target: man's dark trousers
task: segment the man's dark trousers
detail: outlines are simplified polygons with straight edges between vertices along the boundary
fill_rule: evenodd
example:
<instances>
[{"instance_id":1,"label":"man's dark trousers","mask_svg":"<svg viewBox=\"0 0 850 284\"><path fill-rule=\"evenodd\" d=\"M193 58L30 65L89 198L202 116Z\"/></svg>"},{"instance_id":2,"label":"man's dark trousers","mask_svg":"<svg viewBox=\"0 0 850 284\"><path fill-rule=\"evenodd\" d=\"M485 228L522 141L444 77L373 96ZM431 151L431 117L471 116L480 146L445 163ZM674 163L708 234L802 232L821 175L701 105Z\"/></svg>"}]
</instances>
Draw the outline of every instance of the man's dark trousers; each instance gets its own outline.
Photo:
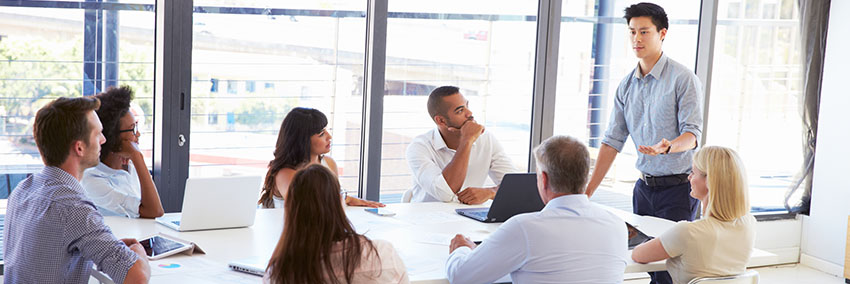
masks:
<instances>
[{"instance_id":1,"label":"man's dark trousers","mask_svg":"<svg viewBox=\"0 0 850 284\"><path fill-rule=\"evenodd\" d=\"M685 220L692 221L696 218L699 208L699 200L690 196L690 183L686 181L680 184L665 186L649 186L643 179L638 179L634 186L633 197L633 213L640 215L646 215L653 216L674 221L680 221ZM650 284L673 284L670 275L665 271L658 272L650 272L651 281Z\"/></svg>"}]
</instances>

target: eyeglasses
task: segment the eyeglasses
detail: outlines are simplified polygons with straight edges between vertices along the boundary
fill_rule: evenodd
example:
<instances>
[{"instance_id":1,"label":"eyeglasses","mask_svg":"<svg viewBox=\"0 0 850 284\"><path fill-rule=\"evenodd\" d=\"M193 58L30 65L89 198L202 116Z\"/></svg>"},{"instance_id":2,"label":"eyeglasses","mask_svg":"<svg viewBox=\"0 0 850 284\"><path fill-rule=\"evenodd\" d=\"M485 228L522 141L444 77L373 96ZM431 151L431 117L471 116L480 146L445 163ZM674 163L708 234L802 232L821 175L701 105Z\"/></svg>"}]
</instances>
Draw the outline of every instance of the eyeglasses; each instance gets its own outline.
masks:
<instances>
[{"instance_id":1,"label":"eyeglasses","mask_svg":"<svg viewBox=\"0 0 850 284\"><path fill-rule=\"evenodd\" d=\"M134 125L135 126L131 129L125 129L119 130L119 132L117 133L131 132L134 134L139 133L139 125L137 121Z\"/></svg>"}]
</instances>

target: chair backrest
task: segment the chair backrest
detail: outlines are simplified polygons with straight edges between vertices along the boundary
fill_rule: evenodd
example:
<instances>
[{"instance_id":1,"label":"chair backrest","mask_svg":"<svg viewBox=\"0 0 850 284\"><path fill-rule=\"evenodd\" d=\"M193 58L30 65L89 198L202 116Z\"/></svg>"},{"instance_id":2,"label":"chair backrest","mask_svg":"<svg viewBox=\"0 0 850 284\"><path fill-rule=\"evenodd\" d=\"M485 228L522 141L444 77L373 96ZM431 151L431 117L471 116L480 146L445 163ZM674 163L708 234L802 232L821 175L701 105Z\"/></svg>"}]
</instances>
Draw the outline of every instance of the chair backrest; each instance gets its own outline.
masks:
<instances>
[{"instance_id":1,"label":"chair backrest","mask_svg":"<svg viewBox=\"0 0 850 284\"><path fill-rule=\"evenodd\" d=\"M31 173L19 173L16 172L12 173L0 173L0 199L4 199L8 198L11 193L16 187L19 183L27 178L33 174Z\"/></svg>"},{"instance_id":2,"label":"chair backrest","mask_svg":"<svg viewBox=\"0 0 850 284\"><path fill-rule=\"evenodd\" d=\"M410 203L412 198L412 191L410 188L403 193L401 201L403 203Z\"/></svg>"},{"instance_id":3,"label":"chair backrest","mask_svg":"<svg viewBox=\"0 0 850 284\"><path fill-rule=\"evenodd\" d=\"M744 273L737 275L728 276L712 277L699 277L691 280L687 284L757 284L759 281L759 273L754 270L749 270Z\"/></svg>"}]
</instances>

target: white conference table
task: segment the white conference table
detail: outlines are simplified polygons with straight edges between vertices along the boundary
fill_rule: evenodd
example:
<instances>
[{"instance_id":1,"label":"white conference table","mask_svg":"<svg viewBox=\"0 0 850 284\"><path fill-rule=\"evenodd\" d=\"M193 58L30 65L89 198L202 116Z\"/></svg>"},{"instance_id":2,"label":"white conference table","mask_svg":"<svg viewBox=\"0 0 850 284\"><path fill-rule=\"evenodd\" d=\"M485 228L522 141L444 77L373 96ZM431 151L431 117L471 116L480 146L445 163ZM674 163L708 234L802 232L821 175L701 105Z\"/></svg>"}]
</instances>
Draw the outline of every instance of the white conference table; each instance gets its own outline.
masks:
<instances>
[{"instance_id":1,"label":"white conference table","mask_svg":"<svg viewBox=\"0 0 850 284\"><path fill-rule=\"evenodd\" d=\"M178 255L151 262L152 270L152 283L255 283L261 281L259 277L232 271L227 268L227 263L234 260L256 257L268 258L275 247L282 231L283 223L283 209L258 209L254 225L246 228L184 232L177 232L148 219L129 219L122 217L105 217L105 221L119 238L141 238L160 232L194 242L204 250L207 254ZM431 203L412 203L390 204L386 207L397 214L391 217L379 216L364 211L362 207L346 207L346 213L357 231L373 239L383 239L392 243L405 262L411 282L420 283L447 283L445 267L450 239L459 232L475 240L483 240L498 228L501 223L481 223L456 214L454 209L479 206L435 202ZM658 236L672 226L673 222L653 217L641 216L609 207L603 206L650 236ZM661 261L647 264L638 264L629 260L625 273L649 272L665 270L665 263ZM776 255L756 249L750 260L749 267L766 265L775 261Z\"/></svg>"}]
</instances>

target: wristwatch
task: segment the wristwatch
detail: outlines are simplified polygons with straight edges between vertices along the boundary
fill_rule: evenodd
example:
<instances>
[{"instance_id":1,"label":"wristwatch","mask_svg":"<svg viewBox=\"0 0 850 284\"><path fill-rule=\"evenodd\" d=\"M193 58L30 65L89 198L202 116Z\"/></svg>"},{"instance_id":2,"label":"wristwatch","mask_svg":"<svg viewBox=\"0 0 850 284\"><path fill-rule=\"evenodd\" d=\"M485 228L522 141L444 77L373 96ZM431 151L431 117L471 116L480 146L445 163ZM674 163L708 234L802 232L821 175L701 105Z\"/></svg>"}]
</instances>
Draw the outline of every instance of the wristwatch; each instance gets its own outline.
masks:
<instances>
[{"instance_id":1,"label":"wristwatch","mask_svg":"<svg viewBox=\"0 0 850 284\"><path fill-rule=\"evenodd\" d=\"M664 153L665 155L670 153L672 146L671 144Z\"/></svg>"}]
</instances>

